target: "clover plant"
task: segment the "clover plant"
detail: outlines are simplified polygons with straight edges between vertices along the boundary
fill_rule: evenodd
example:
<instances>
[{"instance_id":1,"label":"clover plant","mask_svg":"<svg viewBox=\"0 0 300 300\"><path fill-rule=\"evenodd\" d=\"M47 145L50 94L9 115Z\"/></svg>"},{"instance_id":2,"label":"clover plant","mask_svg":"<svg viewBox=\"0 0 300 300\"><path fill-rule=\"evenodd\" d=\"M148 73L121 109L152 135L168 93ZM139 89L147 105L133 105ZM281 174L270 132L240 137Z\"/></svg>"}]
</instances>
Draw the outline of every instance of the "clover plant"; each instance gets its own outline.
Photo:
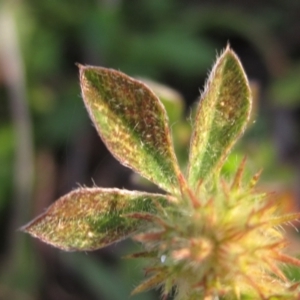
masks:
<instances>
[{"instance_id":1,"label":"clover plant","mask_svg":"<svg viewBox=\"0 0 300 300\"><path fill-rule=\"evenodd\" d=\"M80 80L83 99L90 116L101 138L113 155L123 164L159 186L165 193L151 193L113 188L81 187L58 199L49 209L21 229L43 241L66 251L85 251L98 249L128 237L140 242L144 247L144 252L131 254L131 258L142 257L150 262L146 270L147 279L133 290L133 294L160 286L163 300L173 293L176 300L257 299L299 299L298 283L290 281L281 269L284 264L300 265L299 260L285 253L288 243L281 225L298 219L300 215L296 213L282 215L273 196L257 191L256 185L259 175L259 171L248 183L243 176L245 160L237 168L236 174L230 179L221 178L220 171L231 149L245 129L251 110L251 93L246 75L236 54L228 46L218 58L210 74L199 102L193 125L187 170L183 173L180 169L174 151L165 109L160 101L146 85L118 71L106 68L80 65Z\"/></svg>"}]
</instances>

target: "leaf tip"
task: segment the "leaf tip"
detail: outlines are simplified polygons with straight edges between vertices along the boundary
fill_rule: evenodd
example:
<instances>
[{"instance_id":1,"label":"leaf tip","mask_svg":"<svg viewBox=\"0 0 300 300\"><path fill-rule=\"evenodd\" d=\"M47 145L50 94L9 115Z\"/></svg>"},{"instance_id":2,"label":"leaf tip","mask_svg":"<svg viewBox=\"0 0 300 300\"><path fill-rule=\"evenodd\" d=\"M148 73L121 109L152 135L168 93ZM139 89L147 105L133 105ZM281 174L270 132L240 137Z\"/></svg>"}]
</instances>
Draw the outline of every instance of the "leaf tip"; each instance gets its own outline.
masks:
<instances>
[{"instance_id":1,"label":"leaf tip","mask_svg":"<svg viewBox=\"0 0 300 300\"><path fill-rule=\"evenodd\" d=\"M44 215L45 214L42 214L38 216L24 225L17 229L17 231L26 233L38 238L40 237L36 234L35 226L39 221Z\"/></svg>"},{"instance_id":2,"label":"leaf tip","mask_svg":"<svg viewBox=\"0 0 300 300\"><path fill-rule=\"evenodd\" d=\"M27 229L28 225L29 224L26 224L16 229L17 232L20 232L29 233Z\"/></svg>"},{"instance_id":3,"label":"leaf tip","mask_svg":"<svg viewBox=\"0 0 300 300\"><path fill-rule=\"evenodd\" d=\"M231 51L231 48L229 40L228 39L226 46L226 48L225 49L229 51L230 49Z\"/></svg>"},{"instance_id":4,"label":"leaf tip","mask_svg":"<svg viewBox=\"0 0 300 300\"><path fill-rule=\"evenodd\" d=\"M85 66L77 62L75 64L79 69L79 70Z\"/></svg>"}]
</instances>

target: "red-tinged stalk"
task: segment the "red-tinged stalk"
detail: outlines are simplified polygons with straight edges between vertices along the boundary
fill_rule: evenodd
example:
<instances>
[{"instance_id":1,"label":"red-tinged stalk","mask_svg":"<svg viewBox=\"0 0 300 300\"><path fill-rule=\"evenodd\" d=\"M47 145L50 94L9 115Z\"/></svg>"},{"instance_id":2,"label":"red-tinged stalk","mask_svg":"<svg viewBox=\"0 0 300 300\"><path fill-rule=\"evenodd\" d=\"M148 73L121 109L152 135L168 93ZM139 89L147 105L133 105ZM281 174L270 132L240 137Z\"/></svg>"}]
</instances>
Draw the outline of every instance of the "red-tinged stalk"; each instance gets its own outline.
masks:
<instances>
[{"instance_id":1,"label":"red-tinged stalk","mask_svg":"<svg viewBox=\"0 0 300 300\"><path fill-rule=\"evenodd\" d=\"M273 258L284 263L291 264L295 266L296 266L300 267L300 260L296 258L285 254L280 252L276 252L273 257L275 257Z\"/></svg>"}]
</instances>

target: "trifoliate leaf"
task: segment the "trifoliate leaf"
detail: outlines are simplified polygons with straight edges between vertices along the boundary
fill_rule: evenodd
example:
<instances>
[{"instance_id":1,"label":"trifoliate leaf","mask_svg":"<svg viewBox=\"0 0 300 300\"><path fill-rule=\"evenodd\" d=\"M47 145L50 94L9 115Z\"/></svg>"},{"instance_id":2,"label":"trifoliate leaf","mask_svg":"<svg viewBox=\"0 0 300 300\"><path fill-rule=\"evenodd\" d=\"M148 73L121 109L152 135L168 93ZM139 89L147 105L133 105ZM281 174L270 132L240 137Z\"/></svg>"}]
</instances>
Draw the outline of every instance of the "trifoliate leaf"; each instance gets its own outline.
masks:
<instances>
[{"instance_id":1,"label":"trifoliate leaf","mask_svg":"<svg viewBox=\"0 0 300 300\"><path fill-rule=\"evenodd\" d=\"M168 192L178 194L179 192L178 183L177 179L180 173L179 169L172 145L166 112L163 106L157 97L141 82L131 78L124 74L114 70L97 67L84 66L80 66L80 79L82 92L85 104L96 127L105 144L115 157L123 164L131 168L156 184Z\"/></svg>"},{"instance_id":2,"label":"trifoliate leaf","mask_svg":"<svg viewBox=\"0 0 300 300\"><path fill-rule=\"evenodd\" d=\"M251 107L251 98L249 85L242 66L238 58L228 46L217 60L208 79L205 89L201 97L200 103L197 111L194 126L194 130L191 139L188 172L188 181L191 187L195 189L200 181L204 181L212 175L213 171L221 167L230 150L237 139L242 133L249 118Z\"/></svg>"},{"instance_id":3,"label":"trifoliate leaf","mask_svg":"<svg viewBox=\"0 0 300 300\"><path fill-rule=\"evenodd\" d=\"M142 192L131 191L115 189L93 188L80 188L62 197L49 207L47 211L22 228L22 230L29 233L47 243L64 250L94 250L108 245L114 242L121 240L138 231L143 222L143 219L127 218L126 215L135 212L142 212L155 213L160 205L165 205L169 202L167 196Z\"/></svg>"}]
</instances>

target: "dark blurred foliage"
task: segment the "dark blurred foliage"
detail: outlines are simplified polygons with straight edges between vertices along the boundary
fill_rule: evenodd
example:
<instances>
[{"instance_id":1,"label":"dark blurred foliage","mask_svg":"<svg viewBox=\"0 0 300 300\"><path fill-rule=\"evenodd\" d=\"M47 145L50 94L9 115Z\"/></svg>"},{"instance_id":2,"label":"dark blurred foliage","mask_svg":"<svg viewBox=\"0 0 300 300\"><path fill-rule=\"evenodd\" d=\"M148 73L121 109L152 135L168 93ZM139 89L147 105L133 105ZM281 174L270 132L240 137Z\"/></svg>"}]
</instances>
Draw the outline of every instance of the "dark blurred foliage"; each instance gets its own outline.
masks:
<instances>
[{"instance_id":1,"label":"dark blurred foliage","mask_svg":"<svg viewBox=\"0 0 300 300\"><path fill-rule=\"evenodd\" d=\"M143 263L119 259L138 246L127 241L92 253L64 253L15 230L40 213L57 198L80 185L156 190L153 186L140 186L130 170L121 166L108 152L92 126L80 96L77 63L99 65L118 69L133 76L147 77L169 85L180 92L186 100L186 118L190 115L191 105L196 100L215 57L229 42L240 57L255 90L256 121L233 157L234 165L245 152L255 164L254 171L263 166L265 170L262 185L271 186L283 194L284 201L298 203L300 192L295 187L299 186L300 172L300 2L295 0L241 1L209 0L204 1L170 0L74 0L70 1L52 0L31 0L25 1L2 0L0 6L0 218L2 242L0 246L0 299L42 300L97 299L110 300L127 299L131 289L141 280ZM145 300L158 299L159 293L152 292L132 298Z\"/></svg>"}]
</instances>

